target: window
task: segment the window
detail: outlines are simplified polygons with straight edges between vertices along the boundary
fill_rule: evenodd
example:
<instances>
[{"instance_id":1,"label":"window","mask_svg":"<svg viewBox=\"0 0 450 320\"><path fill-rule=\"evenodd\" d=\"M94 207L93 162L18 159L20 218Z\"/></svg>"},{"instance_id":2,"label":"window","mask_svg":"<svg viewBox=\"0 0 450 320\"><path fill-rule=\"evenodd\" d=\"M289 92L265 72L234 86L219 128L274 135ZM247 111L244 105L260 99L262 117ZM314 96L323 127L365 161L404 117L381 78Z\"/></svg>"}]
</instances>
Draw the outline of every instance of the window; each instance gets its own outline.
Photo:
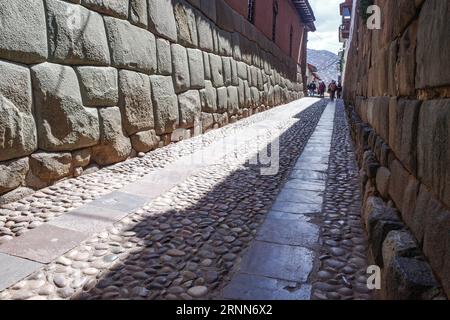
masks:
<instances>
[{"instance_id":1,"label":"window","mask_svg":"<svg viewBox=\"0 0 450 320\"><path fill-rule=\"evenodd\" d=\"M278 7L278 3L279 2L275 1L273 3L273 16L272 33L272 39L275 43L276 39L276 29L277 23Z\"/></svg>"},{"instance_id":2,"label":"window","mask_svg":"<svg viewBox=\"0 0 450 320\"><path fill-rule=\"evenodd\" d=\"M293 27L291 24L290 28L289 41L289 54L292 58L293 41Z\"/></svg>"},{"instance_id":3,"label":"window","mask_svg":"<svg viewBox=\"0 0 450 320\"><path fill-rule=\"evenodd\" d=\"M248 21L253 24L255 23L255 0L248 0Z\"/></svg>"}]
</instances>

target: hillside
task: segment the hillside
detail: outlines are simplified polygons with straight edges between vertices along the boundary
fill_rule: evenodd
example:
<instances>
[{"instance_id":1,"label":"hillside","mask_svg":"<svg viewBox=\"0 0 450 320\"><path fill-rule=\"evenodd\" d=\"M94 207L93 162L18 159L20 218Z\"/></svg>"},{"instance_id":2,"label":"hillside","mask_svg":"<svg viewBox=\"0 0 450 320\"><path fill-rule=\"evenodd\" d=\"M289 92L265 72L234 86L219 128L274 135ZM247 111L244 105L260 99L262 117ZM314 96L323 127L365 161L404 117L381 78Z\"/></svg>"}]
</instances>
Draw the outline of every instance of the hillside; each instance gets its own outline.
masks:
<instances>
[{"instance_id":1,"label":"hillside","mask_svg":"<svg viewBox=\"0 0 450 320\"><path fill-rule=\"evenodd\" d=\"M339 56L329 51L323 50L319 50L307 49L307 61L318 68L318 73L321 78L327 83L331 82L331 80L338 80L339 70Z\"/></svg>"}]
</instances>

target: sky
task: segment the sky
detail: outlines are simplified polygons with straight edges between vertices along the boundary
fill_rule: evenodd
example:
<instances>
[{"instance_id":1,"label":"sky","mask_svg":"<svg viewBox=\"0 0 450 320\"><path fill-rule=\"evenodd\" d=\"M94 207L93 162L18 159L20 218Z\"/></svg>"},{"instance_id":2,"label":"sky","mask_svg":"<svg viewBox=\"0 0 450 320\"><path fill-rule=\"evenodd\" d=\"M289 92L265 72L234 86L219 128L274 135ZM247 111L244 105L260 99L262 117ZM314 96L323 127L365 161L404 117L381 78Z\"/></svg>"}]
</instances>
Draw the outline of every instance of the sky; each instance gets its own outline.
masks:
<instances>
[{"instance_id":1,"label":"sky","mask_svg":"<svg viewBox=\"0 0 450 320\"><path fill-rule=\"evenodd\" d=\"M308 48L318 50L327 50L337 54L342 45L339 41L338 30L342 20L339 10L339 4L345 1L343 0L309 0L314 12L316 19L315 23L317 30L316 32L310 32L308 36Z\"/></svg>"}]
</instances>

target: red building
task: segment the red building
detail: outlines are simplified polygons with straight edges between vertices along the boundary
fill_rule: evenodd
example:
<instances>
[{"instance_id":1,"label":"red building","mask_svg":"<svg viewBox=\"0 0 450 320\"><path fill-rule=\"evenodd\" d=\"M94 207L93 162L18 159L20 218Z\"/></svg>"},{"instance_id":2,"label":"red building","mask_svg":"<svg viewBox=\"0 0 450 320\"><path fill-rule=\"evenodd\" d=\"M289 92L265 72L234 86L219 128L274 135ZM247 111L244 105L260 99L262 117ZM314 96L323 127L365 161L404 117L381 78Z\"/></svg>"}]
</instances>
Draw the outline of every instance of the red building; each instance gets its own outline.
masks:
<instances>
[{"instance_id":1,"label":"red building","mask_svg":"<svg viewBox=\"0 0 450 320\"><path fill-rule=\"evenodd\" d=\"M316 30L314 24L315 19L313 11L308 0L225 0L232 8L245 17L269 38L273 40L286 54L291 56L298 64L306 67L307 32Z\"/></svg>"}]
</instances>

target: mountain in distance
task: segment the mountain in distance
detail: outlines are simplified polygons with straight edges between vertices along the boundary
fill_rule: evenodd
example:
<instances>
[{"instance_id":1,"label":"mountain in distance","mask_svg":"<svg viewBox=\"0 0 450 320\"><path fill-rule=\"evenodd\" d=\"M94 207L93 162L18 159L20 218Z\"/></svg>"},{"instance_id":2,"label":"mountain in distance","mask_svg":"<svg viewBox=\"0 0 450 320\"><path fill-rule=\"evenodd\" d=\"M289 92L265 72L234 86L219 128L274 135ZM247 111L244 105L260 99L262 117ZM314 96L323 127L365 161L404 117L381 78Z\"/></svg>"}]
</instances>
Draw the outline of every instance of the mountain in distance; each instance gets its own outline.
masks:
<instances>
[{"instance_id":1,"label":"mountain in distance","mask_svg":"<svg viewBox=\"0 0 450 320\"><path fill-rule=\"evenodd\" d=\"M307 62L315 66L318 70L318 74L324 82L325 81L328 85L333 79L337 81L340 73L339 68L339 60L340 62L339 56L329 51L325 50L321 50L307 49Z\"/></svg>"}]
</instances>

